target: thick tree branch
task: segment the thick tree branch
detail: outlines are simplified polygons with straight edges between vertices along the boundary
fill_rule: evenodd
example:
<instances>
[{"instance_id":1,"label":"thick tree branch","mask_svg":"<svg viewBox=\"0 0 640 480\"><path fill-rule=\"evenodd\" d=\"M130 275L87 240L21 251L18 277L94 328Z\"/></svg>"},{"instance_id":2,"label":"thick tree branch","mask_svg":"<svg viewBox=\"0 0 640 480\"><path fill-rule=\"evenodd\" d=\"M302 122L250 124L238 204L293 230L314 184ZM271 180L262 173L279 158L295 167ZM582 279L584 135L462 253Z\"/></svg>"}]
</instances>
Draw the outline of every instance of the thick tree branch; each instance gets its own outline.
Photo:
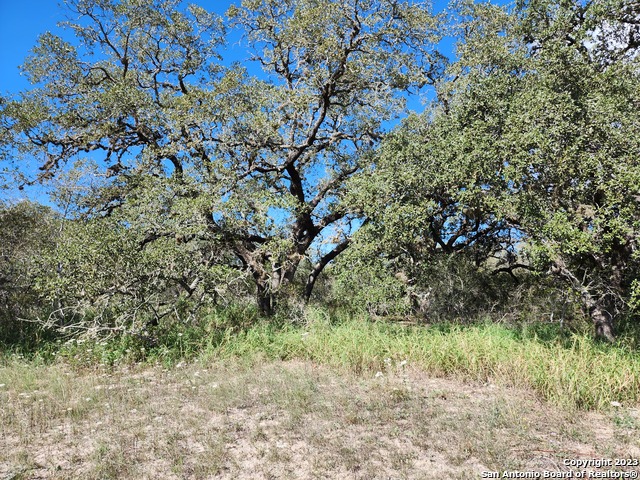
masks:
<instances>
[{"instance_id":1,"label":"thick tree branch","mask_svg":"<svg viewBox=\"0 0 640 480\"><path fill-rule=\"evenodd\" d=\"M311 296L316 280L326 266L341 253L348 248L351 242L350 237L337 245L330 252L326 254L313 266L312 271L309 275L306 283L304 295L305 302L308 302Z\"/></svg>"}]
</instances>

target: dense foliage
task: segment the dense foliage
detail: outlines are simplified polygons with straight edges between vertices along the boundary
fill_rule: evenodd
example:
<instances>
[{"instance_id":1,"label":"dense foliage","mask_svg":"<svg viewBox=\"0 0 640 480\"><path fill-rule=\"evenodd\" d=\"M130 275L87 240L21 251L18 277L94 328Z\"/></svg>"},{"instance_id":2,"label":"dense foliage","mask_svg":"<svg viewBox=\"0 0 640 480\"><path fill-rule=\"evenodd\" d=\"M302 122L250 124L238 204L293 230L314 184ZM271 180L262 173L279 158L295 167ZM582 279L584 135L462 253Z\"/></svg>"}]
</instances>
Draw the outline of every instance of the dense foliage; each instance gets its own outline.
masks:
<instances>
[{"instance_id":1,"label":"dense foliage","mask_svg":"<svg viewBox=\"0 0 640 480\"><path fill-rule=\"evenodd\" d=\"M595 324L597 336L613 339L613 318L633 311L640 269L638 239L640 224L640 135L640 81L637 58L639 18L619 13L624 4L578 3L537 1L519 5L510 15L503 8L487 5L463 7L458 59L440 86L441 96L423 115L409 118L384 144L367 174L355 182L354 196L372 221L361 233L364 248L394 260L396 271L406 272L413 286L433 277L421 271L442 256L456 256L485 270L510 274L515 282L517 269L556 276L576 295ZM615 35L624 29L629 36L614 43L604 32Z\"/></svg>"},{"instance_id":2,"label":"dense foliage","mask_svg":"<svg viewBox=\"0 0 640 480\"><path fill-rule=\"evenodd\" d=\"M40 173L28 182L46 182L68 175L74 188L58 190L58 198L73 206L64 220L49 213L46 222L36 207L2 207L3 235L9 236L0 287L4 304L38 306L29 316L50 326L98 331L143 331L169 316L185 322L200 310L246 301L252 295L263 315L309 300L367 310L370 314L446 319L480 316L565 318L576 316L581 307L601 338L614 339L614 319L636 319L640 302L640 67L640 9L624 0L574 1L532 0L507 7L459 2L439 16L422 4L397 0L328 0L246 1L230 8L225 19L175 0L75 0L68 5L79 19L66 25L76 36L72 43L47 32L23 67L35 88L0 102L1 160L19 165L22 159L40 159ZM27 268L34 285L31 296L19 299L15 293L23 248L16 238L35 234L60 224L42 247L32 242L44 268ZM226 31L239 30L251 55L243 65L224 61ZM406 98L428 87L434 99L422 112L408 112ZM450 62L436 50L443 34L455 37L456 55ZM261 66L261 74L250 74L251 61ZM402 125L388 131L401 115Z\"/></svg>"},{"instance_id":3,"label":"dense foliage","mask_svg":"<svg viewBox=\"0 0 640 480\"><path fill-rule=\"evenodd\" d=\"M38 280L49 276L55 273L56 265L47 261L42 252L53 250L60 233L61 222L57 215L49 209L29 202L23 202L14 206L0 205L0 279L0 341L7 340L20 342L29 341L23 337L34 334L33 329L26 325L22 325L18 320L26 321L35 319L51 311L50 305L38 294Z\"/></svg>"}]
</instances>

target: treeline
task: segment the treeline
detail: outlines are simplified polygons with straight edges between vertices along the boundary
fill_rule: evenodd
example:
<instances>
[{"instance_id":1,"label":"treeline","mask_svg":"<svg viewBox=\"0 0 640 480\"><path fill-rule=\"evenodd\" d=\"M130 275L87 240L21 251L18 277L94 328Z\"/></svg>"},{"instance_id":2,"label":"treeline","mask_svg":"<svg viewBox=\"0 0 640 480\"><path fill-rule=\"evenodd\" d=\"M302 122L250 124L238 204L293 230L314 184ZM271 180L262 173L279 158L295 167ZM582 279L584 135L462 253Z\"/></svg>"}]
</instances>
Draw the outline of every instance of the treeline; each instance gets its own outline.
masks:
<instances>
[{"instance_id":1,"label":"treeline","mask_svg":"<svg viewBox=\"0 0 640 480\"><path fill-rule=\"evenodd\" d=\"M467 321L480 316L512 320L589 318L599 338L614 340L616 322L636 323L640 304L640 58L640 9L623 0L577 1L532 0L507 6L461 2L436 15L424 5L400 1L305 0L246 2L230 8L225 19L173 0L130 2L76 0L69 5L79 20L68 25L77 37L73 43L47 32L23 67L35 88L0 103L2 158L11 166L31 158L40 159L40 173L26 182L54 182L58 212L26 202L2 207L0 287L4 336L21 331L15 322L28 321L53 329L93 333L142 331L171 320L192 321L207 310L251 301L265 317L299 311L309 302L396 318ZM240 30L244 44L264 72L255 76L240 64L225 62L225 38L232 29ZM407 97L426 90L434 98L420 113L407 110ZM447 39L456 41L454 59L439 52ZM401 124L389 131L389 121L401 117Z\"/></svg>"}]
</instances>

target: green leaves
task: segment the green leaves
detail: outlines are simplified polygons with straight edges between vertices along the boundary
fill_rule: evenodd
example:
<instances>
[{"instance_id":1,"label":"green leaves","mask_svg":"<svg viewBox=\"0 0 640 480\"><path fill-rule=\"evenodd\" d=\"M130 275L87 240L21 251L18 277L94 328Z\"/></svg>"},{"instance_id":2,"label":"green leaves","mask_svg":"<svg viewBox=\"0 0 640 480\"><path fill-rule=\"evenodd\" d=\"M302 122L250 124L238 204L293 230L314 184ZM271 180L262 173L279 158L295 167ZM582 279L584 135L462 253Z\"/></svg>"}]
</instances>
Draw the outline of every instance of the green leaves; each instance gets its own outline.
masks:
<instances>
[{"instance_id":1,"label":"green leaves","mask_svg":"<svg viewBox=\"0 0 640 480\"><path fill-rule=\"evenodd\" d=\"M384 143L369 171L354 182L353 199L371 218L383 253L400 259L407 251L415 258L430 262L443 253L468 251L483 268L520 265L543 272L550 268L571 284L589 311L624 312L640 267L637 260L640 212L638 197L640 164L636 157L640 150L637 64L627 49L624 56L609 49L603 30L622 18L597 3L584 4L536 0L510 10L492 5L461 4L457 61L449 69L450 76L438 86L439 98L422 116L410 118Z\"/></svg>"},{"instance_id":2,"label":"green leaves","mask_svg":"<svg viewBox=\"0 0 640 480\"><path fill-rule=\"evenodd\" d=\"M302 290L308 298L318 275L350 243L351 220L359 214L344 203L348 179L357 172L385 133L384 123L404 113L404 92L434 83L444 63L433 47L439 38L437 20L424 5L394 0L333 2L328 0L246 1L229 9L227 22L197 6L184 7L178 0L100 1L75 0L67 3L76 19L64 24L78 39L70 44L51 34L44 34L25 68L40 87L0 107L6 132L5 147L41 161L40 181L51 179L73 162L88 157L98 166L91 174L95 181L78 202L88 229L115 222L114 231L145 245L178 236L191 246L196 263L211 265L210 252L216 250L215 260L251 275L265 306L287 284L295 283L298 266L305 259L315 266ZM226 27L241 29L253 60L261 65L265 75L252 77L242 65L223 66L220 60ZM95 284L115 283L118 278L95 276ZM97 250L116 254L100 243ZM92 239L78 236L78 245Z\"/></svg>"}]
</instances>

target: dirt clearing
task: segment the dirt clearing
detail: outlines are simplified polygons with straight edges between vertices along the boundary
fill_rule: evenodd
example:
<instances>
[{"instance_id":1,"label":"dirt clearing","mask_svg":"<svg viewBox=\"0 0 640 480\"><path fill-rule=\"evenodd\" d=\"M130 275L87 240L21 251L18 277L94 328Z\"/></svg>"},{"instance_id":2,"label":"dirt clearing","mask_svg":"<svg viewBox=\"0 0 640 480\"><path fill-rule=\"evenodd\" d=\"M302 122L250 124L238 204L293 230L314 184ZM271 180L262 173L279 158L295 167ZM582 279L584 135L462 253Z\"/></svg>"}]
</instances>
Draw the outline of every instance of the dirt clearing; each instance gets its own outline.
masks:
<instances>
[{"instance_id":1,"label":"dirt clearing","mask_svg":"<svg viewBox=\"0 0 640 480\"><path fill-rule=\"evenodd\" d=\"M563 459L640 458L640 417L637 409L623 405L603 414L563 411L541 402L529 392L429 377L405 364L388 365L385 371L355 375L303 362L277 362L240 366L228 363L197 363L166 369L161 367L103 368L92 371L77 371L64 366L36 367L17 364L0 368L0 479L135 479L242 479L320 478L335 479L480 479L483 471L568 471Z\"/></svg>"}]
</instances>

